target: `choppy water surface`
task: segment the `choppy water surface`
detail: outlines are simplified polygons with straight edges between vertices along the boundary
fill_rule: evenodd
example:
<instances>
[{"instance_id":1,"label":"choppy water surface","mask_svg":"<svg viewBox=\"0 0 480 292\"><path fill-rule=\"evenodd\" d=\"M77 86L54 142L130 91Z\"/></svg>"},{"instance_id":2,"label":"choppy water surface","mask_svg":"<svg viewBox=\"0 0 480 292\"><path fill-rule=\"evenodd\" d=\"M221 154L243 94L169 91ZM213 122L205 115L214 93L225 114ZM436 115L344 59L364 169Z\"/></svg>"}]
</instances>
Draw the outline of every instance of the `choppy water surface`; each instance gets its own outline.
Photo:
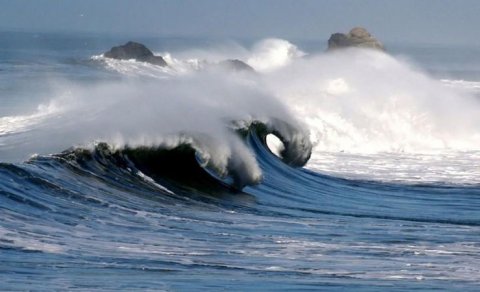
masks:
<instances>
[{"instance_id":1,"label":"choppy water surface","mask_svg":"<svg viewBox=\"0 0 480 292\"><path fill-rule=\"evenodd\" d=\"M307 51L284 40L263 40L252 46L236 45L231 51L204 41L176 40L171 47L151 40L153 49L167 56L169 69L131 61L107 61L99 54L124 40L112 38L1 34L9 45L0 46L0 262L0 290L255 290L454 290L477 291L480 286L480 195L478 165L478 119L476 75L454 75L464 59L442 63L442 50L432 50L439 55L425 60L422 51L397 49L395 57L370 52L348 51L333 56L323 53L321 47ZM258 70L254 75L203 70L206 63L227 58L240 58ZM279 135L284 144L267 147L265 134ZM405 61L405 56L418 61L416 66ZM283 152L283 160L271 153ZM445 71L453 76L445 81ZM396 77L405 76L406 83Z\"/></svg>"}]
</instances>

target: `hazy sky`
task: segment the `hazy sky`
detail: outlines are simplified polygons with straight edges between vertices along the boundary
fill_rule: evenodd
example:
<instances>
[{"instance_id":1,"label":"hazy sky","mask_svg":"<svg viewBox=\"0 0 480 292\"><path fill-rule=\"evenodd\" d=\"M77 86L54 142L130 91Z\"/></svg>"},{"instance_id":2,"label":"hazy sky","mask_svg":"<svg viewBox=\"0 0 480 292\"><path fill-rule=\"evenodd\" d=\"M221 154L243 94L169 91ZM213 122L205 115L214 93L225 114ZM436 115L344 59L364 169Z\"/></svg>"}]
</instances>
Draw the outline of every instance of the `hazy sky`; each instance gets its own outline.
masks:
<instances>
[{"instance_id":1,"label":"hazy sky","mask_svg":"<svg viewBox=\"0 0 480 292\"><path fill-rule=\"evenodd\" d=\"M204 36L234 38L252 37L257 38L273 36L278 37L301 39L327 39L332 32L347 31L354 26L364 26L380 39L387 41L404 41L408 40L441 43L459 42L480 44L480 0L403 0L399 1L377 0L268 0L147 0L0 0L0 31L13 30L21 30L39 32L61 31L76 32L122 33L155 36Z\"/></svg>"}]
</instances>

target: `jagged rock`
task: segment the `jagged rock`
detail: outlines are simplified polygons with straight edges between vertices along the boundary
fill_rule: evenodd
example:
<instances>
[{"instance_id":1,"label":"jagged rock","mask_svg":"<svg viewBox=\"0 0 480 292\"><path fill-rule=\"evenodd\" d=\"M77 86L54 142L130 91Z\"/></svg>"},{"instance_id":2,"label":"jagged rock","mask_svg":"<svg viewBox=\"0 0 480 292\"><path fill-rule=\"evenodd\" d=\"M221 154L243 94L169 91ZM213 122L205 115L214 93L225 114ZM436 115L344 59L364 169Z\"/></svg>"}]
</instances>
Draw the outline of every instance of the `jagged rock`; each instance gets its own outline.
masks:
<instances>
[{"instance_id":1,"label":"jagged rock","mask_svg":"<svg viewBox=\"0 0 480 292\"><path fill-rule=\"evenodd\" d=\"M255 71L251 66L240 60L236 59L227 59L229 60L224 60L218 63L218 66L225 69L234 71L238 72L245 71L249 72L253 72Z\"/></svg>"},{"instance_id":2,"label":"jagged rock","mask_svg":"<svg viewBox=\"0 0 480 292\"><path fill-rule=\"evenodd\" d=\"M138 61L147 62L155 65L164 66L168 66L164 59L160 56L155 56L145 45L135 42L130 41L123 45L114 47L110 49L110 51L103 53L104 57L109 58L124 60L134 59Z\"/></svg>"},{"instance_id":3,"label":"jagged rock","mask_svg":"<svg viewBox=\"0 0 480 292\"><path fill-rule=\"evenodd\" d=\"M347 34L340 33L336 33L332 34L328 41L328 50L350 47L358 47L375 49L380 50L385 50L383 45L365 29L360 27L355 27Z\"/></svg>"}]
</instances>

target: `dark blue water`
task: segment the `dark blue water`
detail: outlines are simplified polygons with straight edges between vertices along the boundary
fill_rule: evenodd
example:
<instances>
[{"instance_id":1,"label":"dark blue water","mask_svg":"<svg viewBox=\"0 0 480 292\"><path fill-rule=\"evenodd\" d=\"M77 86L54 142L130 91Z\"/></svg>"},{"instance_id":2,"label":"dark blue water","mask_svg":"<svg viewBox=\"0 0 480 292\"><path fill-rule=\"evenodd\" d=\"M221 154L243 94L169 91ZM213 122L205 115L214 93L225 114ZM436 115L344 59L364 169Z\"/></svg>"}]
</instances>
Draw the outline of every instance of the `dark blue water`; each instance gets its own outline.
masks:
<instances>
[{"instance_id":1,"label":"dark blue water","mask_svg":"<svg viewBox=\"0 0 480 292\"><path fill-rule=\"evenodd\" d=\"M0 290L146 290L187 291L205 289L210 291L241 290L309 290L398 291L421 290L479 291L480 282L480 189L477 185L444 183L428 184L399 184L365 180L348 180L289 166L270 152L254 130L244 139L257 158L263 173L262 184L235 191L211 176L191 159L182 159L173 165L171 161L155 164L155 171L147 173L154 181L140 174L136 164L109 147L34 157L23 163L0 162ZM5 33L0 35L0 116L19 113L49 98L48 94L33 94L48 87L44 80L60 77L84 86L119 79L118 75L90 61L90 57L121 41L121 37L71 36ZM177 40L176 46L189 46L199 40ZM420 61L423 56L413 54Z\"/></svg>"}]
</instances>

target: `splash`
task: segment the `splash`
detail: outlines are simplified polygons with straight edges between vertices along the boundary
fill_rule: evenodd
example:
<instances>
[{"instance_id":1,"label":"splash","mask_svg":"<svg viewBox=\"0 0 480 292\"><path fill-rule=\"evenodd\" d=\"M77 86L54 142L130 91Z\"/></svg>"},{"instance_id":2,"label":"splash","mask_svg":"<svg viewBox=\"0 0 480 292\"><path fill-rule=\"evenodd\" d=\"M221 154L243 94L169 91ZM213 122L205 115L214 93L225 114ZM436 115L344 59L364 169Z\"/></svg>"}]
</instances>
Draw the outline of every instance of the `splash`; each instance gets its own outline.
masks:
<instances>
[{"instance_id":1,"label":"splash","mask_svg":"<svg viewBox=\"0 0 480 292\"><path fill-rule=\"evenodd\" d=\"M478 93L473 86L476 82L463 82L434 79L414 65L384 53L367 50L354 49L325 54L312 55L263 76L264 85L294 112L295 116L307 124L315 147L308 168L348 178L404 182L417 182L480 183L478 155L480 142L480 107Z\"/></svg>"},{"instance_id":2,"label":"splash","mask_svg":"<svg viewBox=\"0 0 480 292\"><path fill-rule=\"evenodd\" d=\"M279 39L266 39L256 44L253 49L248 59L247 63L260 72L270 72L287 65L291 63L292 61L305 55L305 53L300 50L294 45L287 41Z\"/></svg>"},{"instance_id":3,"label":"splash","mask_svg":"<svg viewBox=\"0 0 480 292\"><path fill-rule=\"evenodd\" d=\"M406 63L386 54L369 50L353 49L308 57L265 76L264 82L272 92L293 109L297 117L301 117L309 126L318 151L331 151L355 153L378 153L382 152L411 153L430 153L438 151L451 150L465 151L477 150L480 142L480 104L473 94L447 86L441 82L433 79L413 65Z\"/></svg>"},{"instance_id":4,"label":"splash","mask_svg":"<svg viewBox=\"0 0 480 292\"><path fill-rule=\"evenodd\" d=\"M248 127L251 122L258 121L271 125L275 129L276 120L282 121L280 132L295 145L296 135L284 129L283 122L300 129L301 125L292 117L286 108L273 97L242 79L233 78L213 72L161 80L146 80L132 79L86 87L79 87L66 83L54 91L59 92L69 92L51 102L59 106L55 112L36 113L25 119L31 122L21 131L13 129L2 131L10 135L0 135L0 141L16 147L2 147L2 160L22 160L35 153L43 154L58 153L70 147L93 147L95 141L106 142L115 148L132 147L154 147L173 148L182 144L188 144L195 149L202 160L222 176L233 175L241 179L240 186L258 183L261 178L261 172L254 156L236 132L239 127ZM303 130L298 133L307 133Z\"/></svg>"},{"instance_id":5,"label":"splash","mask_svg":"<svg viewBox=\"0 0 480 292\"><path fill-rule=\"evenodd\" d=\"M477 83L433 79L415 65L381 52L358 49L350 49L307 55L286 40L266 39L248 48L230 46L215 50L191 50L179 52L162 53L170 67L164 68L149 64L131 61L108 60L100 56L93 57L108 69L121 73L122 80L84 87L66 83L52 90L53 99L56 111L47 110L48 106L31 115L2 118L0 138L2 160L23 159L34 153L55 153L71 146L84 146L96 141L107 142L118 148L129 146L173 147L188 139L205 161L210 161L220 173L227 174L233 165L241 166L250 175L246 182L258 182L262 176L254 156L232 129L239 126L248 127L252 122L259 121L270 126L269 130L280 137L283 145L271 146L289 157L293 165L302 165L310 156L310 138L315 146L310 167L328 172L340 171L339 165L344 165L343 173L358 173L361 164L373 165L370 159L379 159L389 166L381 173L391 173L395 177L398 163L391 162L397 158L406 163L404 169L409 169L411 161L426 159L418 175L435 165L430 159L437 154L458 160L462 153L478 151L480 140L480 105L471 86ZM205 71L205 67L222 59L243 59L259 73L243 75L214 69ZM459 165L456 173L465 178L464 172L477 173L464 168L465 164L452 161L451 165ZM363 156L358 163L343 163L340 157L346 157L350 161ZM364 166L367 178L375 171ZM294 130L284 127L284 123L292 125ZM446 179L444 171L437 176Z\"/></svg>"}]
</instances>

